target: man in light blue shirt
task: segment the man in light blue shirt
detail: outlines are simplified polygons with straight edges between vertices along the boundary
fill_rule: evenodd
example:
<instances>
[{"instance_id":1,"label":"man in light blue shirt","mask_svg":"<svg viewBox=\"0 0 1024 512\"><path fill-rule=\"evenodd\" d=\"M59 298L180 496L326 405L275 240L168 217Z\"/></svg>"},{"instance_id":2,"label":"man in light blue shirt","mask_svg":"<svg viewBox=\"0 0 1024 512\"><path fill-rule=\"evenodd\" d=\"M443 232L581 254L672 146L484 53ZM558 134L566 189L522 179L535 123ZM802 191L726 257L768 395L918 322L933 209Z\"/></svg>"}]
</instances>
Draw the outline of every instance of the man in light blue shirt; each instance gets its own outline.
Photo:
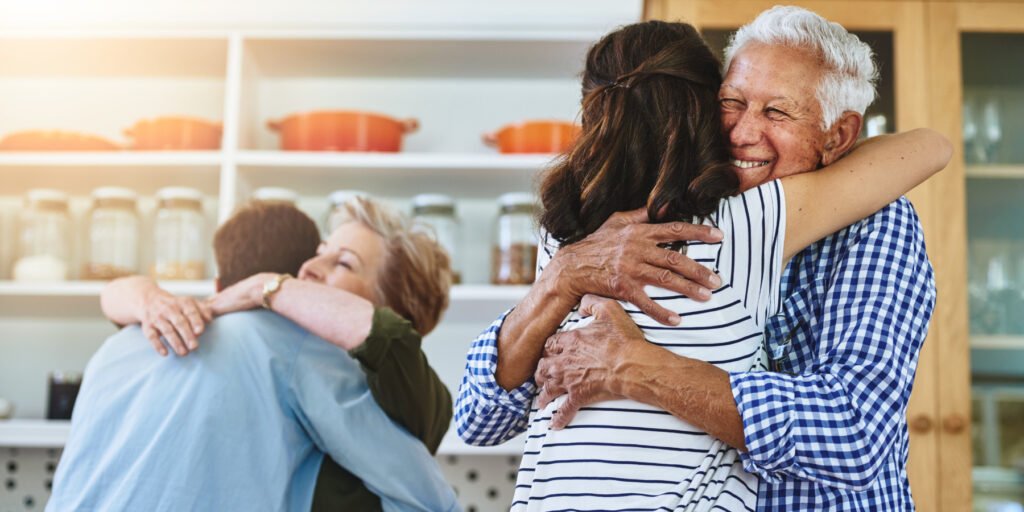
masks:
<instances>
[{"instance_id":1,"label":"man in light blue shirt","mask_svg":"<svg viewBox=\"0 0 1024 512\"><path fill-rule=\"evenodd\" d=\"M218 511L309 510L323 452L360 477L382 500L385 510L457 510L455 495L423 444L389 420L373 399L357 363L341 350L269 310L229 314L208 325L196 357L164 358L154 352L137 326L126 328L108 340L88 364L75 411L88 411L87 421L76 415L47 510L152 511L214 510Z\"/></svg>"},{"instance_id":2,"label":"man in light blue shirt","mask_svg":"<svg viewBox=\"0 0 1024 512\"><path fill-rule=\"evenodd\" d=\"M154 351L139 325L128 327L108 339L89 362L75 408L70 435L56 474L48 511L309 511L324 453L362 480L380 498L383 510L458 511L457 498L423 443L392 422L378 405L368 387L365 374L348 353L272 311L258 310L227 314L208 324L192 357L163 357ZM382 335L373 330L366 340Z\"/></svg>"}]
</instances>

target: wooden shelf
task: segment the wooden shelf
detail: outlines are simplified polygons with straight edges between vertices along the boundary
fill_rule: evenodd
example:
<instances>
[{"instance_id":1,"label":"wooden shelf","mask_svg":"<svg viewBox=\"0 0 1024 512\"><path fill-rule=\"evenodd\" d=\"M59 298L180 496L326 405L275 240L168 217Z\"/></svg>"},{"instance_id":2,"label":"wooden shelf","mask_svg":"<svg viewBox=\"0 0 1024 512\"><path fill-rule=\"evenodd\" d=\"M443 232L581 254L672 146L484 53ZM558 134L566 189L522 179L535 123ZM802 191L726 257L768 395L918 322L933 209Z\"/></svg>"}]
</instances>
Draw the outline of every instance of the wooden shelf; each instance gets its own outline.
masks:
<instances>
[{"instance_id":1,"label":"wooden shelf","mask_svg":"<svg viewBox=\"0 0 1024 512\"><path fill-rule=\"evenodd\" d=\"M14 419L12 420L0 420L0 447L62 448L66 442L70 429L70 421L62 420L32 420Z\"/></svg>"},{"instance_id":2,"label":"wooden shelf","mask_svg":"<svg viewBox=\"0 0 1024 512\"><path fill-rule=\"evenodd\" d=\"M966 168L966 174L968 178L983 179L1024 179L1024 164L1005 164L1001 165L968 165Z\"/></svg>"}]
</instances>

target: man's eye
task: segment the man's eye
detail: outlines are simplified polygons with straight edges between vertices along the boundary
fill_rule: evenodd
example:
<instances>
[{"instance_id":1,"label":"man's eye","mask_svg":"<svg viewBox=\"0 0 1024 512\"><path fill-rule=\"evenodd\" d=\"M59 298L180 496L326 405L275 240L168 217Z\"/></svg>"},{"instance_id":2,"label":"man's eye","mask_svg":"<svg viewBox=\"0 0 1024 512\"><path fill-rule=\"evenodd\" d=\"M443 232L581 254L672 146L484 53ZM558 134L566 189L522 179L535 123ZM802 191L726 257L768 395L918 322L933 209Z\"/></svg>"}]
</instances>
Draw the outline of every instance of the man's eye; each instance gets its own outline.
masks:
<instances>
[{"instance_id":1,"label":"man's eye","mask_svg":"<svg viewBox=\"0 0 1024 512\"><path fill-rule=\"evenodd\" d=\"M738 109L742 108L742 102L736 99L730 98L724 98L720 100L720 104L723 108L730 109Z\"/></svg>"},{"instance_id":2,"label":"man's eye","mask_svg":"<svg viewBox=\"0 0 1024 512\"><path fill-rule=\"evenodd\" d=\"M771 119L776 120L780 120L790 117L786 113L780 110L773 108L766 109L766 115Z\"/></svg>"}]
</instances>

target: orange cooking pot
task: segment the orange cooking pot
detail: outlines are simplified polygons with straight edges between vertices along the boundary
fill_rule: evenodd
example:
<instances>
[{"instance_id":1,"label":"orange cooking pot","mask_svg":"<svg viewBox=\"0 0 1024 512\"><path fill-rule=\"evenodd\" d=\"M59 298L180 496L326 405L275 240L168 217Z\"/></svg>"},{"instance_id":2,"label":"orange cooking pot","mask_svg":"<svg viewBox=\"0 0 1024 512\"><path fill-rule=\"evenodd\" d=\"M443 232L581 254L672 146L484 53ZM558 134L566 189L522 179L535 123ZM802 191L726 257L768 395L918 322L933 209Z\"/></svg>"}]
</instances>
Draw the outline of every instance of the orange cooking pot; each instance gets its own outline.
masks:
<instances>
[{"instance_id":1,"label":"orange cooking pot","mask_svg":"<svg viewBox=\"0 0 1024 512\"><path fill-rule=\"evenodd\" d=\"M107 151L120 149L116 144L98 136L65 131L23 131L9 134L0 141L0 150L13 151Z\"/></svg>"},{"instance_id":2,"label":"orange cooking pot","mask_svg":"<svg viewBox=\"0 0 1024 512\"><path fill-rule=\"evenodd\" d=\"M571 122L557 121L526 121L521 123L506 125L496 132L485 134L483 138L485 144L498 148L501 153L562 153L569 149L579 135L581 128Z\"/></svg>"},{"instance_id":3,"label":"orange cooking pot","mask_svg":"<svg viewBox=\"0 0 1024 512\"><path fill-rule=\"evenodd\" d=\"M383 115L356 111L316 111L308 113L295 114L278 121L269 121L268 126L271 130L279 132L282 150L313 151L354 151L377 152L397 152L401 150L403 136L418 129L419 124L416 119L408 119L400 120Z\"/></svg>"},{"instance_id":4,"label":"orange cooking pot","mask_svg":"<svg viewBox=\"0 0 1024 512\"><path fill-rule=\"evenodd\" d=\"M123 133L133 141L130 148L138 150L216 150L220 148L222 129L221 124L196 118L184 117L163 117L154 119L139 121Z\"/></svg>"}]
</instances>

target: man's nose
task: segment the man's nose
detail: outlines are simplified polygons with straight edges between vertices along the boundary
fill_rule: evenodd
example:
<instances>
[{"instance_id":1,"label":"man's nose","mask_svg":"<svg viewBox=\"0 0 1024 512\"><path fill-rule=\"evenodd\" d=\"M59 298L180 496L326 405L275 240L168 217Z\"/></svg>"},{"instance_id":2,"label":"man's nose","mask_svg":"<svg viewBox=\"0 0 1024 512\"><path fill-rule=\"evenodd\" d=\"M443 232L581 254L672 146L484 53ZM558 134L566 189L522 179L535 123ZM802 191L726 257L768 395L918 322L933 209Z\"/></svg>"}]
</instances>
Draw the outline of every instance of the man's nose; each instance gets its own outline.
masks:
<instances>
[{"instance_id":1,"label":"man's nose","mask_svg":"<svg viewBox=\"0 0 1024 512\"><path fill-rule=\"evenodd\" d=\"M727 124L731 146L737 147L748 146L757 144L761 139L763 135L763 125L755 114L746 111L741 113L736 114L734 118L730 119L727 123L731 122L731 127Z\"/></svg>"}]
</instances>

